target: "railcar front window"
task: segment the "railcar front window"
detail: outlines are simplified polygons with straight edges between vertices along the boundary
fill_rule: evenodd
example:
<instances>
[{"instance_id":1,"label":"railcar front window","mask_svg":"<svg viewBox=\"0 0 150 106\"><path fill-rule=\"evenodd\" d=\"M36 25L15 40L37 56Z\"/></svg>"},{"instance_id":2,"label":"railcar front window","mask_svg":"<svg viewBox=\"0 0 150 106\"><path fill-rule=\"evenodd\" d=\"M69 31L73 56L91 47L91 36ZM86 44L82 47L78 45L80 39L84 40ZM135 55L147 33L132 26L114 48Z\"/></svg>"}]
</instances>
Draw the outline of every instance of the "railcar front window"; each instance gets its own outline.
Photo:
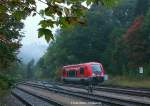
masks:
<instances>
[{"instance_id":1,"label":"railcar front window","mask_svg":"<svg viewBox=\"0 0 150 106\"><path fill-rule=\"evenodd\" d=\"M101 72L102 71L100 65L96 64L92 65L92 71L95 72Z\"/></svg>"}]
</instances>

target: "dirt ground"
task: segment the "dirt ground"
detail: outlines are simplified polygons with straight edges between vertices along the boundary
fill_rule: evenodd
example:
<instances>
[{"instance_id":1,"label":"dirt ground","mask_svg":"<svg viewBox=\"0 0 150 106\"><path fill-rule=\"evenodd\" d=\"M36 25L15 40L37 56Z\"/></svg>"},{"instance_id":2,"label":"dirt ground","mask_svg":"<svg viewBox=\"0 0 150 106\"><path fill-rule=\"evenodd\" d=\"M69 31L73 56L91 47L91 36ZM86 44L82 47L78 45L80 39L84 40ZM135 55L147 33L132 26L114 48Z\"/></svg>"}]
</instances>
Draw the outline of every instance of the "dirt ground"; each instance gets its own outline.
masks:
<instances>
[{"instance_id":1,"label":"dirt ground","mask_svg":"<svg viewBox=\"0 0 150 106\"><path fill-rule=\"evenodd\" d=\"M4 95L0 95L0 106L22 106L24 105L13 96L12 97L11 93L8 93Z\"/></svg>"}]
</instances>

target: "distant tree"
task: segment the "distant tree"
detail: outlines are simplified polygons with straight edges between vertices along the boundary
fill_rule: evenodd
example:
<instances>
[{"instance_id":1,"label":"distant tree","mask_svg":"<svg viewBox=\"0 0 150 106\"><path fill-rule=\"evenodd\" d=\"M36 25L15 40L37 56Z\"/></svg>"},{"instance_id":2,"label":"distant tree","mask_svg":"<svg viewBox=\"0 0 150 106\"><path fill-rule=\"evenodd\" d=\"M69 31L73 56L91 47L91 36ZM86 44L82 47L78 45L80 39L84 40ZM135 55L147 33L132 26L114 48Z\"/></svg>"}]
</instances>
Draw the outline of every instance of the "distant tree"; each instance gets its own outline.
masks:
<instances>
[{"instance_id":1,"label":"distant tree","mask_svg":"<svg viewBox=\"0 0 150 106\"><path fill-rule=\"evenodd\" d=\"M108 45L105 51L104 52L104 60L105 66L107 70L107 72L109 72L111 74L117 75L121 75L125 72L123 72L123 68L128 68L126 67L127 65L127 60L128 62L126 55L125 47L126 47L123 42L123 39L122 38L124 33L126 32L127 28L114 28L109 37L109 40Z\"/></svg>"},{"instance_id":2,"label":"distant tree","mask_svg":"<svg viewBox=\"0 0 150 106\"><path fill-rule=\"evenodd\" d=\"M32 79L33 78L33 74L34 64L34 59L32 59L27 65L27 72L26 70L27 74L25 75L27 75L27 79Z\"/></svg>"},{"instance_id":3,"label":"distant tree","mask_svg":"<svg viewBox=\"0 0 150 106\"><path fill-rule=\"evenodd\" d=\"M0 73L0 89L1 89L5 90L10 88L10 86L11 88L13 84L24 79L26 76L26 65L24 64L22 64L18 62L12 62L10 66L4 69L0 69L1 70Z\"/></svg>"},{"instance_id":4,"label":"distant tree","mask_svg":"<svg viewBox=\"0 0 150 106\"><path fill-rule=\"evenodd\" d=\"M148 0L137 0L137 2L134 14L135 17L143 15L143 16L146 15L146 14L148 10L150 5L150 1Z\"/></svg>"},{"instance_id":5,"label":"distant tree","mask_svg":"<svg viewBox=\"0 0 150 106\"><path fill-rule=\"evenodd\" d=\"M40 59L37 64L35 69L37 69L35 71L36 77L45 78L43 77L47 78L50 77L50 69L49 71L47 67L51 66L46 64L45 63L45 59L46 61L45 57L44 57L40 58ZM39 74L41 75L38 75Z\"/></svg>"},{"instance_id":6,"label":"distant tree","mask_svg":"<svg viewBox=\"0 0 150 106\"><path fill-rule=\"evenodd\" d=\"M143 23L145 19L145 15L146 15L149 8L150 4L149 0L137 0L137 1L134 14L132 15L135 17L136 17L133 22L132 24L127 31L123 38L124 41L126 46L125 48L128 59L128 64L130 67L134 67L143 66L147 60L147 54L146 56L147 43L145 42L146 38L145 39L142 33L144 32L141 32L143 25Z\"/></svg>"},{"instance_id":7,"label":"distant tree","mask_svg":"<svg viewBox=\"0 0 150 106\"><path fill-rule=\"evenodd\" d=\"M141 39L144 43L145 50L143 51L145 55L145 60L146 58L145 62L148 63L150 63L150 28L149 30L150 26L150 7L149 10L146 15L144 21L143 25L141 29L141 31L142 39Z\"/></svg>"},{"instance_id":8,"label":"distant tree","mask_svg":"<svg viewBox=\"0 0 150 106\"><path fill-rule=\"evenodd\" d=\"M0 0L0 68L6 68L12 63L18 60L17 56L18 50L20 47L21 46L20 41L22 37L21 29L23 28L23 22L22 24L21 19L24 19L31 14L32 11L35 10L35 4L34 0Z\"/></svg>"},{"instance_id":9,"label":"distant tree","mask_svg":"<svg viewBox=\"0 0 150 106\"><path fill-rule=\"evenodd\" d=\"M115 17L119 28L120 27L128 27L130 24L131 26L131 24L135 17L135 11L138 11L136 9L137 5L136 7L138 0L121 0L120 3L121 1L120 5L119 5L113 9L113 14Z\"/></svg>"},{"instance_id":10,"label":"distant tree","mask_svg":"<svg viewBox=\"0 0 150 106\"><path fill-rule=\"evenodd\" d=\"M7 17L5 18L6 20L2 22L0 22L0 68L4 68L8 67L12 63L16 61L18 61L17 55L18 51L18 50L21 46L21 45L20 41L22 37L22 33L20 33L20 32L23 27L23 23L18 21L12 17Z\"/></svg>"},{"instance_id":11,"label":"distant tree","mask_svg":"<svg viewBox=\"0 0 150 106\"><path fill-rule=\"evenodd\" d=\"M129 61L129 65L132 66L139 66L143 65L146 58L145 51L146 47L145 42L142 35L141 36L140 30L142 26L144 19L144 17L142 16L140 17L139 17L134 21L132 25L128 30L124 37L124 39L126 46L127 53Z\"/></svg>"}]
</instances>

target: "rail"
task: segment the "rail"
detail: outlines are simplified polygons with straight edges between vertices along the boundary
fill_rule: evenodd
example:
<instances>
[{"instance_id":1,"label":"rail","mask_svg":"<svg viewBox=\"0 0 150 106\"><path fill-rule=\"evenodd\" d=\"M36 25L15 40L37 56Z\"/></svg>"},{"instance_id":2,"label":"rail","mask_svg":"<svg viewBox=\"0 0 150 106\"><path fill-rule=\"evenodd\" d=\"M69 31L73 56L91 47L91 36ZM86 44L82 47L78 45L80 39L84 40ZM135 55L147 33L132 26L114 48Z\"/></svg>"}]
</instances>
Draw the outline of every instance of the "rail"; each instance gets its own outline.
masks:
<instances>
[{"instance_id":1,"label":"rail","mask_svg":"<svg viewBox=\"0 0 150 106\"><path fill-rule=\"evenodd\" d=\"M104 96L99 95L95 94L90 94L86 92L81 92L68 90L60 88L56 86L52 87L48 87L43 84L44 85L34 84L24 83L25 85L29 85L34 87L38 87L38 88L47 90L52 91L59 93L64 93L62 94L70 95L82 98L89 100L95 101L98 102L102 102L111 104L122 105L127 105L125 106L130 105L136 105L134 106L139 105L145 106L150 105L150 103L147 103L143 101L144 102L139 101L141 102L137 101L129 100L125 100L117 98L115 98Z\"/></svg>"}]
</instances>

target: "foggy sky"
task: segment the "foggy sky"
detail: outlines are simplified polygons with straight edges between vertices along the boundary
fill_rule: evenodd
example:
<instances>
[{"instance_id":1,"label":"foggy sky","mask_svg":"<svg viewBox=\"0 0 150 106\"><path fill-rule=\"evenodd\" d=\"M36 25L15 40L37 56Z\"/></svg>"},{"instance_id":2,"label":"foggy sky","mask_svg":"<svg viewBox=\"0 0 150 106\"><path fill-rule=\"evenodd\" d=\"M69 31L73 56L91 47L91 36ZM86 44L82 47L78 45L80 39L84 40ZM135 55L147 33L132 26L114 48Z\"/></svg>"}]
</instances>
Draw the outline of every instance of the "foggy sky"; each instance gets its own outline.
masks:
<instances>
[{"instance_id":1,"label":"foggy sky","mask_svg":"<svg viewBox=\"0 0 150 106\"><path fill-rule=\"evenodd\" d=\"M18 57L22 59L21 60L25 63L29 62L31 59L35 59L36 62L44 53L45 53L48 46L48 44L45 40L44 38L38 38L38 33L37 31L40 26L38 25L41 19L42 21L42 18L38 15L37 15L33 17L31 16L27 17L25 21L24 19L23 21L25 25L24 29L21 31L23 32L25 37L23 38L21 42L23 46L21 47L20 52L18 56ZM37 10L39 11L41 9L46 7L46 5L42 3L38 2L37 3L37 8L38 6Z\"/></svg>"}]
</instances>

